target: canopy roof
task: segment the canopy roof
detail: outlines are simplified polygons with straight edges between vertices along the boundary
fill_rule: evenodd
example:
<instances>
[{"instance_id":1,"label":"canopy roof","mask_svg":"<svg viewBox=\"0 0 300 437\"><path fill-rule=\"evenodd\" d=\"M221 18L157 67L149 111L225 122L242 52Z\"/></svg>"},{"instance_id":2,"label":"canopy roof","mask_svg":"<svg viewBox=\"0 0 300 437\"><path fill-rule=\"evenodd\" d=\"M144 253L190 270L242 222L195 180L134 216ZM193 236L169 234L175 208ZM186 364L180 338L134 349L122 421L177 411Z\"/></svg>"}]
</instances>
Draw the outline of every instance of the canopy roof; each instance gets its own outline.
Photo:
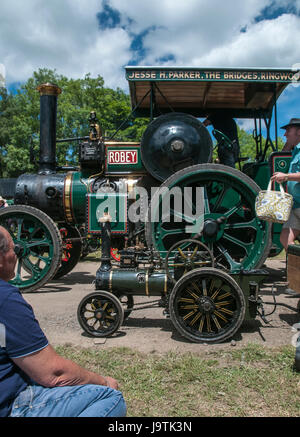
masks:
<instances>
[{"instance_id":1,"label":"canopy roof","mask_svg":"<svg viewBox=\"0 0 300 437\"><path fill-rule=\"evenodd\" d=\"M300 79L292 69L277 69L265 68L261 69L247 68L229 69L182 67L176 67L126 66L126 78L129 84L132 109L136 108L135 115L149 117L172 111L188 113L197 117L206 117L210 112L226 110L234 117L239 118L270 117L274 104L287 85Z\"/></svg>"}]
</instances>

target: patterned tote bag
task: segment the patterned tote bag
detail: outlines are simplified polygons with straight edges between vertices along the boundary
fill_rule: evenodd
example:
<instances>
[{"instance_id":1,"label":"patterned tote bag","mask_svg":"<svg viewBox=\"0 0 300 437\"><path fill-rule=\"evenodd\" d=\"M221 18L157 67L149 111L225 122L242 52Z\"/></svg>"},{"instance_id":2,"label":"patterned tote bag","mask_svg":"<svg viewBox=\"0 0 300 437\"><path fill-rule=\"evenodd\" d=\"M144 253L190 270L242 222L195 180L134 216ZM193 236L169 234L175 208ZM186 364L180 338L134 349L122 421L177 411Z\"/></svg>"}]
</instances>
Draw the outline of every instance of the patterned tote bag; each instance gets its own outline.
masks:
<instances>
[{"instance_id":1,"label":"patterned tote bag","mask_svg":"<svg viewBox=\"0 0 300 437\"><path fill-rule=\"evenodd\" d=\"M288 219L292 208L293 202L293 197L289 194L285 192L283 187L281 183L279 183L280 191L271 191L271 186L272 182L271 179L268 185L267 190L261 190L258 195L256 199L255 206L256 214L259 219L275 223L285 223Z\"/></svg>"}]
</instances>

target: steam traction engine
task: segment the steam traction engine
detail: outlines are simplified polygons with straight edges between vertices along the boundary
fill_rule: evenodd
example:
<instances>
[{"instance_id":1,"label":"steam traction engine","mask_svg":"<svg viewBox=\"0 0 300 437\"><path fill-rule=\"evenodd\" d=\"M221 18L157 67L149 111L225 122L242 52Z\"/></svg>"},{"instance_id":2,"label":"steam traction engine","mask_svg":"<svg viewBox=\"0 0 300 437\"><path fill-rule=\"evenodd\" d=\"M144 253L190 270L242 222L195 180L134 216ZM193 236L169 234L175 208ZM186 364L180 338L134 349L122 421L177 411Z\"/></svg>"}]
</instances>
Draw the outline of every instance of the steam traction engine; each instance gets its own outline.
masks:
<instances>
[{"instance_id":1,"label":"steam traction engine","mask_svg":"<svg viewBox=\"0 0 300 437\"><path fill-rule=\"evenodd\" d=\"M171 112L161 92L156 92L152 82L142 83L147 88L140 100L133 105L135 111L149 105L152 120L145 131L140 144L104 140L94 112L90 114L90 136L80 139L78 154L79 168L56 168L56 116L57 98L61 91L57 86L50 84L39 85L40 99L40 158L38 174L23 174L15 181L13 205L0 211L0 224L9 230L14 239L18 258L16 276L12 282L24 292L35 291L54 278L60 277L71 271L81 256L82 236L78 229L84 225L86 234L102 238L101 264L97 272L95 292L85 297L78 307L78 320L85 331L94 336L105 336L114 333L134 308L133 295L158 295L161 304L179 332L191 341L223 341L231 337L239 328L244 319L254 317L261 302L258 296L259 285L266 273L259 270L270 252L271 236L269 224L257 219L254 206L259 187L249 176L239 170L212 162L213 144L209 132L195 116L186 113L183 104L178 111ZM200 187L202 195L202 224L197 216L197 191ZM120 258L116 269L111 263L111 247L118 248ZM263 111L268 115L272 106L269 98ZM130 212L138 210L138 220L132 220ZM190 190L188 196L177 196L186 190ZM169 206L167 215L164 211L166 200ZM147 193L148 197L141 197L140 192ZM199 117L208 109L203 107ZM159 115L153 109L160 107ZM188 202L188 211L182 206Z\"/></svg>"}]
</instances>

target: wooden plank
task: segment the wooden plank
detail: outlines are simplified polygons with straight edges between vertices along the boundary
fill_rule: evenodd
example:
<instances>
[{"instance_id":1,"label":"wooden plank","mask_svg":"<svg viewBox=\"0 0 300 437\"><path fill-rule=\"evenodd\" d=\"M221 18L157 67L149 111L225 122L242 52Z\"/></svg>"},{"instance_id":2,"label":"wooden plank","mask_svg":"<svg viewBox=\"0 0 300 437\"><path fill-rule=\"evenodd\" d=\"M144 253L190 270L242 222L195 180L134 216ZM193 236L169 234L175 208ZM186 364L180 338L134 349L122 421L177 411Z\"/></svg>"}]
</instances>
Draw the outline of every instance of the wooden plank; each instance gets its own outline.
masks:
<instances>
[{"instance_id":1,"label":"wooden plank","mask_svg":"<svg viewBox=\"0 0 300 437\"><path fill-rule=\"evenodd\" d=\"M294 254L288 253L287 268L287 279L289 283L289 288L297 292L300 292L300 274L299 276L300 268L300 256Z\"/></svg>"},{"instance_id":2,"label":"wooden plank","mask_svg":"<svg viewBox=\"0 0 300 437\"><path fill-rule=\"evenodd\" d=\"M255 93L250 100L247 105L247 107L252 108L267 108L269 104L273 97L273 92L267 91L258 91L260 92L255 92Z\"/></svg>"}]
</instances>

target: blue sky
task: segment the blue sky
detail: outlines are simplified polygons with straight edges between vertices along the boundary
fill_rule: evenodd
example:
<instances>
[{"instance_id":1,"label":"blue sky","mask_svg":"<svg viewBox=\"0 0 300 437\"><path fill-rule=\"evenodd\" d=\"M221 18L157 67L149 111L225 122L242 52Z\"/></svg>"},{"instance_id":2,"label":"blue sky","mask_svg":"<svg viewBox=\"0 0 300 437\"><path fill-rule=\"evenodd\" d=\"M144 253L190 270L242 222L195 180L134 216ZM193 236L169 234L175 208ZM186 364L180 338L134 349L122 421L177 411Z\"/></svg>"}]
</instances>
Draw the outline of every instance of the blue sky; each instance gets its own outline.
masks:
<instances>
[{"instance_id":1,"label":"blue sky","mask_svg":"<svg viewBox=\"0 0 300 437\"><path fill-rule=\"evenodd\" d=\"M113 88L119 87L128 92L124 69L125 65L151 65L209 67L257 67L300 68L300 0L226 0L132 0L41 0L0 0L0 63L5 66L7 87L11 90L26 80L39 68L50 68L69 77L80 78L89 73L93 76L102 75L106 85ZM300 87L290 85L278 100L278 113L279 127L293 117L300 117L299 103ZM238 121L243 128L250 128L249 123Z\"/></svg>"}]
</instances>

